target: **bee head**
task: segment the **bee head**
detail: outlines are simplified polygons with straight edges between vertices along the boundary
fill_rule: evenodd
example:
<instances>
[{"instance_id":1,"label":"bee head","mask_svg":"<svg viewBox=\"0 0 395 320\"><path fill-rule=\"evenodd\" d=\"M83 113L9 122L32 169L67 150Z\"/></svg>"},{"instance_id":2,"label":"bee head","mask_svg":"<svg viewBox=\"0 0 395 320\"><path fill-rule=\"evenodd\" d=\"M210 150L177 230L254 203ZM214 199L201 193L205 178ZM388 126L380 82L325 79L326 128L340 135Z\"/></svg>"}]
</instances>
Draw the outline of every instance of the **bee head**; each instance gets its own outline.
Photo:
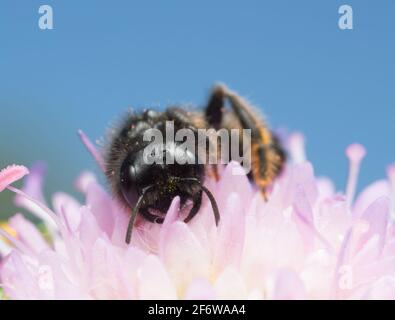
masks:
<instances>
[{"instance_id":1,"label":"bee head","mask_svg":"<svg viewBox=\"0 0 395 320\"><path fill-rule=\"evenodd\" d=\"M150 196L146 197L145 204L155 209L162 210L166 210L175 196L180 195L184 200L192 196L196 188L185 186L182 180L186 178L198 179L202 183L204 168L203 164L199 164L194 153L180 144L172 143L156 145L155 154L145 148L129 154L123 162L120 172L120 182L122 195L126 203L132 207L136 201L136 199L149 189Z\"/></svg>"}]
</instances>

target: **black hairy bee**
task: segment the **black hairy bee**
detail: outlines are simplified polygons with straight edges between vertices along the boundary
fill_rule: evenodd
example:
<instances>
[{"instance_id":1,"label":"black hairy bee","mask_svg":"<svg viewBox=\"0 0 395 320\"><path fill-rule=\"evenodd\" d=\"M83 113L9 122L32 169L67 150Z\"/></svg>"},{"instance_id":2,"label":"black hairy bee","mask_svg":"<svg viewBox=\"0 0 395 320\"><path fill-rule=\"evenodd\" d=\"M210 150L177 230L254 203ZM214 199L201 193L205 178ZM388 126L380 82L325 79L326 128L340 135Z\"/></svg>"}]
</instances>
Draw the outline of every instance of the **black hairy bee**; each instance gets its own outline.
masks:
<instances>
[{"instance_id":1,"label":"black hairy bee","mask_svg":"<svg viewBox=\"0 0 395 320\"><path fill-rule=\"evenodd\" d=\"M242 98L223 85L216 85L212 92L204 112L190 111L182 107L171 107L162 112L158 112L151 109L146 110L140 114L131 114L125 120L119 131L110 141L105 160L105 172L114 194L119 201L127 207L132 209L131 216L125 241L130 244L132 231L137 214L154 223L163 223L165 215L174 197L179 196L183 206L189 199L193 205L185 220L190 221L198 212L201 206L204 192L211 203L217 226L220 219L220 215L216 201L212 194L204 185L204 181L207 174L207 166L197 161L202 155L194 154L189 150L179 148L180 142L173 141L173 148L163 147L163 157L176 154L192 161L182 164L176 162L172 164L162 163L147 164L143 153L149 142L143 140L143 136L146 131L153 128L165 133L165 125L166 121L172 121L176 130L184 128L191 129L193 133L200 129L251 129L251 158L252 170L250 176L266 198L266 189L280 172L285 161L285 154L278 140L269 129L264 121L258 117L254 109ZM231 107L228 111L224 105L227 98ZM216 167L211 172L218 178Z\"/></svg>"}]
</instances>

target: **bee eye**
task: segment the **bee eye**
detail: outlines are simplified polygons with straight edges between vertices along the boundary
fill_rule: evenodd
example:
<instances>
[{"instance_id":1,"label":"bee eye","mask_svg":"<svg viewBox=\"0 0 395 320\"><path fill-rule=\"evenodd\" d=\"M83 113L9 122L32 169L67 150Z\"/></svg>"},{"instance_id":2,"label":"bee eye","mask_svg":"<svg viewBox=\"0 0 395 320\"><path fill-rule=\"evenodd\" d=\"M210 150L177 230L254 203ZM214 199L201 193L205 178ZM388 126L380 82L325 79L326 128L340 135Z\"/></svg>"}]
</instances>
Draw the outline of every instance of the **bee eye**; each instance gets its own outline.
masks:
<instances>
[{"instance_id":1,"label":"bee eye","mask_svg":"<svg viewBox=\"0 0 395 320\"><path fill-rule=\"evenodd\" d=\"M137 198L136 179L136 169L129 159L126 159L123 163L121 167L120 176L120 188L123 196L126 202L132 205L134 204Z\"/></svg>"}]
</instances>

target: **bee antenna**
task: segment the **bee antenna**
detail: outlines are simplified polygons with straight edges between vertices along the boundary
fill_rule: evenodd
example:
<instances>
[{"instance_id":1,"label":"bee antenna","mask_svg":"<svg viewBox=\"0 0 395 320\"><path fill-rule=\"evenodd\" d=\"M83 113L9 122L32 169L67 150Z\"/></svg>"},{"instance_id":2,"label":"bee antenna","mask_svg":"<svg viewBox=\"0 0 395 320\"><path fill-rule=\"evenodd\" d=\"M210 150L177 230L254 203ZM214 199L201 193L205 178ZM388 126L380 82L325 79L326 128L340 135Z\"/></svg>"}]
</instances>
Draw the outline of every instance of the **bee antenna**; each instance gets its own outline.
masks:
<instances>
[{"instance_id":1,"label":"bee antenna","mask_svg":"<svg viewBox=\"0 0 395 320\"><path fill-rule=\"evenodd\" d=\"M216 225L218 226L220 219L220 215L217 203L212 193L204 186L200 184L200 186L204 192L205 192L209 199L212 206L212 207L214 214Z\"/></svg>"},{"instance_id":2,"label":"bee antenna","mask_svg":"<svg viewBox=\"0 0 395 320\"><path fill-rule=\"evenodd\" d=\"M144 189L143 189L142 193L132 211L127 230L125 242L130 245L132 234L133 229L136 218L141 206L142 205L144 201L144 197L147 191L153 187L154 186L150 186Z\"/></svg>"},{"instance_id":3,"label":"bee antenna","mask_svg":"<svg viewBox=\"0 0 395 320\"><path fill-rule=\"evenodd\" d=\"M210 201L213 211L216 225L218 226L220 219L220 215L217 203L212 193L196 178L183 178L179 180L183 182L190 182L198 184L202 191L206 194Z\"/></svg>"}]
</instances>

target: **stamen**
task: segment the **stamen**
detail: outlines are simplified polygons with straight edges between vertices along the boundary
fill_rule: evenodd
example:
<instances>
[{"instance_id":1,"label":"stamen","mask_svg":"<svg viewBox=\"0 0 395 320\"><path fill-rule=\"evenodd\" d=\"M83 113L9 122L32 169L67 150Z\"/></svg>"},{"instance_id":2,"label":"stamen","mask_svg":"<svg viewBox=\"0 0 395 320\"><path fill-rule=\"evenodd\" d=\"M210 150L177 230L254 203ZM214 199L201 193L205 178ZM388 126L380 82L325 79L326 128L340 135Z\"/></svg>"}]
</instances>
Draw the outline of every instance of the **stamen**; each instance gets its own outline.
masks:
<instances>
[{"instance_id":1,"label":"stamen","mask_svg":"<svg viewBox=\"0 0 395 320\"><path fill-rule=\"evenodd\" d=\"M391 217L392 221L395 221L395 164L391 164L393 165L388 166L387 170L387 174L390 182L390 191L391 209L390 208Z\"/></svg>"},{"instance_id":2,"label":"stamen","mask_svg":"<svg viewBox=\"0 0 395 320\"><path fill-rule=\"evenodd\" d=\"M305 139L302 134L297 132L298 133L293 133L289 138L288 145L289 143L289 150L291 158L294 163L302 163L306 162L305 140Z\"/></svg>"},{"instance_id":3,"label":"stamen","mask_svg":"<svg viewBox=\"0 0 395 320\"><path fill-rule=\"evenodd\" d=\"M26 167L18 165L12 165L7 167L0 171L0 192L1 192L13 183L22 178L26 175L29 174L29 171Z\"/></svg>"},{"instance_id":4,"label":"stamen","mask_svg":"<svg viewBox=\"0 0 395 320\"><path fill-rule=\"evenodd\" d=\"M85 134L82 130L78 130L78 134L83 144L84 144L88 151L92 156L97 163L100 168L104 173L105 171L105 169L104 160L101 154L90 140Z\"/></svg>"},{"instance_id":5,"label":"stamen","mask_svg":"<svg viewBox=\"0 0 395 320\"><path fill-rule=\"evenodd\" d=\"M349 173L346 191L346 201L349 208L352 206L354 199L356 191L361 163L366 154L366 149L362 145L358 144L351 144L346 150L346 155L349 160Z\"/></svg>"},{"instance_id":6,"label":"stamen","mask_svg":"<svg viewBox=\"0 0 395 320\"><path fill-rule=\"evenodd\" d=\"M3 242L3 238L0 238L0 257L3 256L4 256L8 255L11 251L12 250L10 246L4 241Z\"/></svg>"},{"instance_id":7,"label":"stamen","mask_svg":"<svg viewBox=\"0 0 395 320\"><path fill-rule=\"evenodd\" d=\"M40 216L46 224L48 226L52 229L56 228L56 226L60 230L64 229L61 224L56 214L44 205L39 202L22 191L16 188L9 186L8 185L7 189L17 194L22 197L23 197L39 208L41 213Z\"/></svg>"},{"instance_id":8,"label":"stamen","mask_svg":"<svg viewBox=\"0 0 395 320\"><path fill-rule=\"evenodd\" d=\"M31 254L31 253L27 247L21 242L17 239L12 236L7 232L1 228L0 229L0 236L4 237L6 239L17 249L22 253L27 254Z\"/></svg>"}]
</instances>

